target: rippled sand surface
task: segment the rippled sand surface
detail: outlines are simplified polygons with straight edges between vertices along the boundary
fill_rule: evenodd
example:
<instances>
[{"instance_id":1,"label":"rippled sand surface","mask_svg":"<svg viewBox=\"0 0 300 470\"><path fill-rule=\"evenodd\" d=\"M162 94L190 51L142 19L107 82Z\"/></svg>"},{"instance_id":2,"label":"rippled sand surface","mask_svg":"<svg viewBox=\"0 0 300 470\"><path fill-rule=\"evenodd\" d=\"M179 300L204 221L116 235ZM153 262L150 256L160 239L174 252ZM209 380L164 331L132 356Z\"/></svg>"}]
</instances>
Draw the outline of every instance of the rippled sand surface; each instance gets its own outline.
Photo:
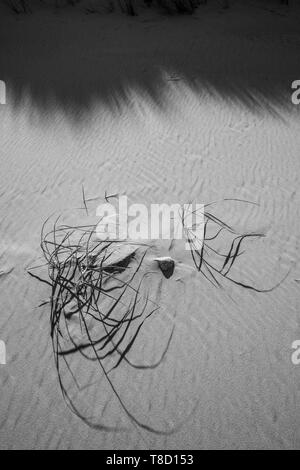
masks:
<instances>
[{"instance_id":1,"label":"rippled sand surface","mask_svg":"<svg viewBox=\"0 0 300 470\"><path fill-rule=\"evenodd\" d=\"M79 11L41 12L16 18L4 12L0 20L0 75L7 85L7 104L0 107L0 205L1 209L0 266L0 338L6 342L8 364L0 366L0 448L12 448L123 448L195 449L200 448L300 448L299 388L300 368L291 363L291 343L300 337L299 285L300 177L300 108L291 104L291 82L299 78L300 11L286 15L286 10L277 8L279 15L261 8L258 2L224 12L211 6L200 8L194 17L171 18L146 11L135 19L117 15L85 15ZM104 424L123 428L117 433L89 427L68 409L59 390L49 333L49 306L36 308L49 294L48 287L32 280L25 270L40 257L40 229L46 217L82 207L82 184L88 199L115 193L126 194L132 203L206 203L227 198L248 199L259 205L225 202L216 205L215 214L241 231L265 233L264 238L247 242L244 259L235 266L235 277L263 289L272 287L289 273L284 282L271 293L258 293L227 284L218 290L192 268L189 252L157 243L148 258L169 255L177 261L174 275L167 281L158 271L153 279L153 295L162 306L162 313L151 320L140 337L132 359L149 363L158 359L174 323L176 328L165 361L155 370L133 371L123 365L113 377L130 410L144 422L159 429L183 423L175 434L164 436L138 430L124 414L104 379L93 367L86 369L78 362L78 370L89 384L82 407Z\"/></svg>"}]
</instances>

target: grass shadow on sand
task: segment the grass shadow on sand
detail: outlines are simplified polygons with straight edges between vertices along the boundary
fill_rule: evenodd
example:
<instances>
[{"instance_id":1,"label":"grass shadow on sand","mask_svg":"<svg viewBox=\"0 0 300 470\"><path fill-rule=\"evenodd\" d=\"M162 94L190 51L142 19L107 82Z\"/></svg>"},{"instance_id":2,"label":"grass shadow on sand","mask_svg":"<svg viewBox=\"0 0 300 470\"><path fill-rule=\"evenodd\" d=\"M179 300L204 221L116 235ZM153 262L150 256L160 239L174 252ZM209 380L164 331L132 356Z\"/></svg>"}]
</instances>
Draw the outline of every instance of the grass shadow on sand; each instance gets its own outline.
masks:
<instances>
[{"instance_id":1,"label":"grass shadow on sand","mask_svg":"<svg viewBox=\"0 0 300 470\"><path fill-rule=\"evenodd\" d=\"M222 10L215 1L200 7L194 15L169 16L146 10L136 18L118 14L86 14L80 9L39 10L29 15L14 15L6 11L0 18L1 39L0 63L1 79L7 83L7 102L19 107L28 96L34 106L44 115L53 107L61 109L75 120L100 103L117 112L123 104L130 104L133 90L162 108L167 105L163 91L173 82L179 86L182 82L199 94L205 91L216 97L239 103L254 111L264 110L278 116L278 107L290 107L291 83L299 77L298 56L300 41L300 24L293 6L288 10L281 6L277 7L281 13L277 15L268 9L260 8L261 2L234 3L230 10Z\"/></svg>"}]
</instances>

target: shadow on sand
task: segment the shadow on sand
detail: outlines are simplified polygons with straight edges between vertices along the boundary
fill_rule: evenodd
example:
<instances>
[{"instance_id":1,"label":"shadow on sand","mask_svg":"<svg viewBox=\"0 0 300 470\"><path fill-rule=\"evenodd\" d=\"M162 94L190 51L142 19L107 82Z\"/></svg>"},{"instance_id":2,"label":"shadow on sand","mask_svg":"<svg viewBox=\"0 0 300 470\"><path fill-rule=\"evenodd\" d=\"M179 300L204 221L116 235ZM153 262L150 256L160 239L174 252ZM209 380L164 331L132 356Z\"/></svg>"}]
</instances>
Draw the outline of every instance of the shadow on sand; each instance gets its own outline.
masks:
<instances>
[{"instance_id":1,"label":"shadow on sand","mask_svg":"<svg viewBox=\"0 0 300 470\"><path fill-rule=\"evenodd\" d=\"M223 10L213 2L207 6L198 8L196 15L171 16L160 15L154 10L145 10L143 15L132 18L115 13L102 15L85 13L80 9L39 10L29 15L14 15L5 8L0 20L1 41L0 62L1 79L6 82L8 100L18 107L28 94L36 108L45 111L53 106L57 106L76 119L82 112L88 111L99 101L117 112L120 105L130 101L130 89L148 97L159 107L165 106L162 90L172 82L182 82L198 93L205 91L222 99L238 102L255 111L263 109L275 114L278 107L291 106L291 83L299 77L300 23L293 8L285 9L276 3L278 12L261 7L261 2L255 1L250 3L236 4L229 10Z\"/></svg>"}]
</instances>

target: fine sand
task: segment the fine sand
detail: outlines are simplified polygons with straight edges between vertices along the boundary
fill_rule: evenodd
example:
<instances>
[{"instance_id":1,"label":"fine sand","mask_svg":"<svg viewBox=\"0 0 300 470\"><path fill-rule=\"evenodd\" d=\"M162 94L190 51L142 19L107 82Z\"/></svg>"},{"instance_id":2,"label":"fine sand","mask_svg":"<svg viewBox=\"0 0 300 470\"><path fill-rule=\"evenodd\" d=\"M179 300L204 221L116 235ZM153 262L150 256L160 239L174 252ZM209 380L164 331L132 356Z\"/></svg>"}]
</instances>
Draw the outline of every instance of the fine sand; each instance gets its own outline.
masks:
<instances>
[{"instance_id":1,"label":"fine sand","mask_svg":"<svg viewBox=\"0 0 300 470\"><path fill-rule=\"evenodd\" d=\"M79 8L35 10L33 14L13 16L1 3L0 20L0 79L7 83L7 105L0 105L0 205L1 209L0 266L0 339L6 342L8 364L0 366L0 448L199 449L223 448L292 449L300 447L300 368L291 362L292 342L300 338L300 273L299 254L300 232L300 108L291 103L291 81L299 79L300 11L292 2L290 10L276 2L234 2L232 9L224 11L213 1L199 8L196 14L170 17L142 7L135 18L115 13L86 14ZM214 207L214 214L243 232L265 233L265 238L245 242L245 255L236 263L234 277L265 290L286 279L270 293L257 293L222 281L223 289L216 288L194 269L189 252L177 246L157 242L145 262L153 269L151 258L172 255L176 263L174 275L168 280L156 269L151 287L153 296L162 309L143 329L131 357L137 363L153 363L159 359L174 325L173 339L162 363L156 369L134 370L124 364L114 372L113 380L131 413L148 425L161 430L179 426L178 431L169 435L151 433L138 428L126 416L98 368L78 361L75 372L82 388L79 399L83 420L74 415L63 400L57 377L49 332L49 305L37 308L49 295L49 288L28 276L27 269L40 258L40 232L44 220L53 213L66 217L77 210L76 224L86 220L82 199L82 184L87 200L110 194L126 195L132 203L206 203L227 198L247 199L258 205L224 201ZM98 200L90 201L90 213L94 216ZM93 420L94 426L87 426L85 419ZM112 432L100 426L118 427Z\"/></svg>"}]
</instances>

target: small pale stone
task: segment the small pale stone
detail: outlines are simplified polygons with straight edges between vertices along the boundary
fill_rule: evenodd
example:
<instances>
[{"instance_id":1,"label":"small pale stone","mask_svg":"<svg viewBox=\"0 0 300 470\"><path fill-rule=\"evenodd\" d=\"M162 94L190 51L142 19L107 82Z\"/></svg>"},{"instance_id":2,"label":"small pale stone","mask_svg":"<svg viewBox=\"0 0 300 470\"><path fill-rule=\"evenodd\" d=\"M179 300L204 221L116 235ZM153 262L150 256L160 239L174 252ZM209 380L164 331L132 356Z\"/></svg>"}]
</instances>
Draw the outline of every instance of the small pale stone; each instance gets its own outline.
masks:
<instances>
[{"instance_id":1,"label":"small pale stone","mask_svg":"<svg viewBox=\"0 0 300 470\"><path fill-rule=\"evenodd\" d=\"M161 257L159 258L155 258L155 261L157 261L159 266L159 267L166 278L170 278L172 275L174 271L175 264L174 260L170 257Z\"/></svg>"}]
</instances>

